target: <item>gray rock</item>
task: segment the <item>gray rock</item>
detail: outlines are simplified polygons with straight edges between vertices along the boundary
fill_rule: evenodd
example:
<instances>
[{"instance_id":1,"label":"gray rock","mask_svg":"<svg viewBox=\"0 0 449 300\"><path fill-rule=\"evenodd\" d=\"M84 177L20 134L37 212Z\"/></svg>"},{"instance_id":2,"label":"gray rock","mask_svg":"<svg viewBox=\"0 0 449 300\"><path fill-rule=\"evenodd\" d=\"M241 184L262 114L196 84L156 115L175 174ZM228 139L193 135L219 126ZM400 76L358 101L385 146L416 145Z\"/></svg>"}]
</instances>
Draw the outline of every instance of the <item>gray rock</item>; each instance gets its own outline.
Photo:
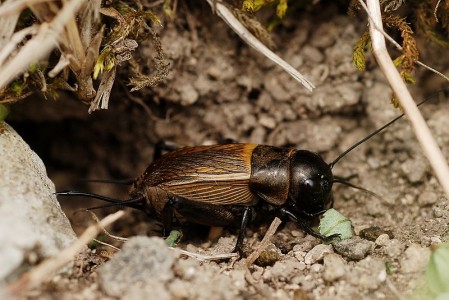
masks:
<instances>
[{"instance_id":1,"label":"gray rock","mask_svg":"<svg viewBox=\"0 0 449 300\"><path fill-rule=\"evenodd\" d=\"M324 271L323 278L328 282L332 282L336 280L337 280L345 275L347 262L340 256L334 253L329 253L331 254L325 255L323 260L324 266Z\"/></svg>"},{"instance_id":2,"label":"gray rock","mask_svg":"<svg viewBox=\"0 0 449 300\"><path fill-rule=\"evenodd\" d=\"M304 259L305 264L310 265L322 260L325 255L334 252L331 245L319 244L307 253Z\"/></svg>"},{"instance_id":3,"label":"gray rock","mask_svg":"<svg viewBox=\"0 0 449 300\"><path fill-rule=\"evenodd\" d=\"M136 283L130 286L121 297L121 299L144 300L148 299L169 300L172 299L170 293L164 285L157 280L153 280L149 279L144 284L140 283Z\"/></svg>"},{"instance_id":4,"label":"gray rock","mask_svg":"<svg viewBox=\"0 0 449 300\"><path fill-rule=\"evenodd\" d=\"M16 276L27 268L17 269L22 265L26 265L56 254L75 240L76 236L71 227L54 194L55 190L54 185L47 176L45 167L42 161L10 126L5 123L0 122L0 263L0 282ZM33 262L29 260L33 257Z\"/></svg>"},{"instance_id":5,"label":"gray rock","mask_svg":"<svg viewBox=\"0 0 449 300\"><path fill-rule=\"evenodd\" d=\"M333 244L334 250L338 253L348 258L348 259L357 261L362 259L366 257L370 253L374 247L374 242L364 240L359 237L353 237L353 238L341 241L337 243Z\"/></svg>"},{"instance_id":6,"label":"gray rock","mask_svg":"<svg viewBox=\"0 0 449 300\"><path fill-rule=\"evenodd\" d=\"M275 280L281 281L285 281L285 282L289 280L305 269L305 267L304 263L299 262L295 259L284 259L286 260L279 261L275 263L271 270L271 278Z\"/></svg>"},{"instance_id":7,"label":"gray rock","mask_svg":"<svg viewBox=\"0 0 449 300\"><path fill-rule=\"evenodd\" d=\"M387 241L386 241L382 249L385 254L393 258L400 256L403 253L405 245L400 241L396 239L392 239Z\"/></svg>"},{"instance_id":8,"label":"gray rock","mask_svg":"<svg viewBox=\"0 0 449 300\"><path fill-rule=\"evenodd\" d=\"M401 168L405 176L406 176L410 183L414 183L421 182L424 180L426 174L429 170L429 164L428 164L426 159L422 157L417 157L416 159L410 160L405 161L401 166Z\"/></svg>"},{"instance_id":9,"label":"gray rock","mask_svg":"<svg viewBox=\"0 0 449 300\"><path fill-rule=\"evenodd\" d=\"M433 204L437 203L438 199L438 198L437 194L431 191L425 191L419 195L417 200L419 205L422 207L433 205Z\"/></svg>"},{"instance_id":10,"label":"gray rock","mask_svg":"<svg viewBox=\"0 0 449 300\"><path fill-rule=\"evenodd\" d=\"M385 267L385 263L381 260L376 258L368 257L358 262L353 268L346 273L345 279L350 283L355 286L362 287L369 290L374 290L378 289L381 284L385 281L387 276Z\"/></svg>"},{"instance_id":11,"label":"gray rock","mask_svg":"<svg viewBox=\"0 0 449 300\"><path fill-rule=\"evenodd\" d=\"M412 273L424 271L427 265L431 252L429 248L424 248L417 244L411 244L405 251L403 255L401 256L400 260L401 268L404 273Z\"/></svg>"},{"instance_id":12,"label":"gray rock","mask_svg":"<svg viewBox=\"0 0 449 300\"><path fill-rule=\"evenodd\" d=\"M198 100L199 96L198 92L196 90L193 86L192 84L185 84L177 88L177 90L180 96L180 104L184 106L192 105L194 103Z\"/></svg>"},{"instance_id":13,"label":"gray rock","mask_svg":"<svg viewBox=\"0 0 449 300\"><path fill-rule=\"evenodd\" d=\"M180 277L183 281L174 280L168 285L172 295L171 299L178 299L180 298L204 300L213 299L242 299L241 294L248 290L244 277L244 273L239 270L234 270L229 273L225 271L223 273L218 265L214 263L207 263L201 264L193 259L177 260L175 267L176 278ZM184 296L182 297L175 297L177 296Z\"/></svg>"},{"instance_id":14,"label":"gray rock","mask_svg":"<svg viewBox=\"0 0 449 300\"><path fill-rule=\"evenodd\" d=\"M103 265L99 270L99 282L100 286L108 295L118 297L129 292L136 296L138 292L145 296L145 288L146 284L153 285L155 281L163 285L175 276L172 268L177 254L169 249L163 239L155 237L150 238L141 236L131 238L124 245L121 251L114 256L111 260ZM128 290L141 286L142 292Z\"/></svg>"}]
</instances>

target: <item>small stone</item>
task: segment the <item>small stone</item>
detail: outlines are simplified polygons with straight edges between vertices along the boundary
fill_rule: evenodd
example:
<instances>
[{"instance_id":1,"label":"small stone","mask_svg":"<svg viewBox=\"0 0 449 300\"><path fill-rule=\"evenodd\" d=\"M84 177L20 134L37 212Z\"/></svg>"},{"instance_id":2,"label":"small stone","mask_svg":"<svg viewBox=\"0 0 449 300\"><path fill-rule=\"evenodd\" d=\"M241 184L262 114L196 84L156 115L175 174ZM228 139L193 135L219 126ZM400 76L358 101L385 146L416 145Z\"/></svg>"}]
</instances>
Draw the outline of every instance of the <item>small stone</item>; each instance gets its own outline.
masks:
<instances>
[{"instance_id":1,"label":"small stone","mask_svg":"<svg viewBox=\"0 0 449 300\"><path fill-rule=\"evenodd\" d=\"M324 57L324 55L316 48L307 45L301 50L301 54L307 62L308 61L309 61L313 63L319 63L323 61Z\"/></svg>"},{"instance_id":2,"label":"small stone","mask_svg":"<svg viewBox=\"0 0 449 300\"><path fill-rule=\"evenodd\" d=\"M393 233L389 230L385 230L377 226L371 226L373 227L366 228L362 230L361 230L359 235L364 239L371 241L376 241L376 240L379 236L383 234L387 234L390 239L394 238Z\"/></svg>"},{"instance_id":3,"label":"small stone","mask_svg":"<svg viewBox=\"0 0 449 300\"><path fill-rule=\"evenodd\" d=\"M431 245L436 245L442 243L442 241L440 237L436 236L432 236L430 239L431 243Z\"/></svg>"},{"instance_id":4,"label":"small stone","mask_svg":"<svg viewBox=\"0 0 449 300\"><path fill-rule=\"evenodd\" d=\"M285 88L280 80L280 79L275 76L267 76L264 82L265 87L274 100L279 101L288 101L290 98L290 94Z\"/></svg>"},{"instance_id":5,"label":"small stone","mask_svg":"<svg viewBox=\"0 0 449 300\"><path fill-rule=\"evenodd\" d=\"M300 288L295 290L294 289L293 298L293 299L298 300L310 300L311 298L307 292L304 289Z\"/></svg>"},{"instance_id":6,"label":"small stone","mask_svg":"<svg viewBox=\"0 0 449 300\"><path fill-rule=\"evenodd\" d=\"M182 280L178 278L175 278L169 285L169 289L173 300L174 299L188 299L190 295L189 294L189 288L191 284L189 281ZM149 297L146 299L154 299L150 297Z\"/></svg>"},{"instance_id":7,"label":"small stone","mask_svg":"<svg viewBox=\"0 0 449 300\"><path fill-rule=\"evenodd\" d=\"M148 284L152 285L155 281L162 285L170 279L174 278L174 273L172 269L175 259L175 252L169 250L163 239L154 237L150 238L141 236L137 236L129 239L124 245L121 251L116 254L110 261L101 266L98 273L100 286L108 295L116 297L121 296L129 290L133 285L138 284L141 286Z\"/></svg>"},{"instance_id":8,"label":"small stone","mask_svg":"<svg viewBox=\"0 0 449 300\"><path fill-rule=\"evenodd\" d=\"M193 104L199 99L199 95L195 88L194 88L192 84L188 83L177 88L177 90L180 95L180 104L184 106L192 105Z\"/></svg>"},{"instance_id":9,"label":"small stone","mask_svg":"<svg viewBox=\"0 0 449 300\"><path fill-rule=\"evenodd\" d=\"M333 247L336 252L348 258L348 259L357 261L362 259L366 257L370 253L374 247L374 242L364 240L359 237L353 237L353 238L341 241L333 244Z\"/></svg>"},{"instance_id":10,"label":"small stone","mask_svg":"<svg viewBox=\"0 0 449 300\"><path fill-rule=\"evenodd\" d=\"M325 255L334 252L331 245L319 244L307 253L304 259L305 264L310 265L322 260Z\"/></svg>"},{"instance_id":11,"label":"small stone","mask_svg":"<svg viewBox=\"0 0 449 300\"><path fill-rule=\"evenodd\" d=\"M381 235L376 239L375 244L379 246L383 246L387 244L390 239L391 238L387 235L389 234L383 234Z\"/></svg>"},{"instance_id":12,"label":"small stone","mask_svg":"<svg viewBox=\"0 0 449 300\"><path fill-rule=\"evenodd\" d=\"M438 199L438 197L436 193L429 191L425 191L419 195L417 200L418 204L422 207L429 206L434 204L437 203Z\"/></svg>"},{"instance_id":13,"label":"small stone","mask_svg":"<svg viewBox=\"0 0 449 300\"><path fill-rule=\"evenodd\" d=\"M297 244L293 247L293 251L307 252L311 250L314 247L319 244L319 241L317 239L313 238L309 238L309 236L307 236L301 240L299 244Z\"/></svg>"},{"instance_id":14,"label":"small stone","mask_svg":"<svg viewBox=\"0 0 449 300\"><path fill-rule=\"evenodd\" d=\"M263 267L275 265L275 262L279 261L281 257L281 253L279 249L274 245L270 244L260 255L255 262L258 265Z\"/></svg>"},{"instance_id":15,"label":"small stone","mask_svg":"<svg viewBox=\"0 0 449 300\"><path fill-rule=\"evenodd\" d=\"M386 279L386 273L385 264L382 260L370 257L366 257L366 258L360 261L352 268L345 273L346 274L345 279L353 285L362 287L369 290L373 291L379 288L379 287Z\"/></svg>"},{"instance_id":16,"label":"small stone","mask_svg":"<svg viewBox=\"0 0 449 300\"><path fill-rule=\"evenodd\" d=\"M275 119L271 117L266 115L262 115L259 119L259 124L269 129L274 129L276 127L276 123Z\"/></svg>"},{"instance_id":17,"label":"small stone","mask_svg":"<svg viewBox=\"0 0 449 300\"><path fill-rule=\"evenodd\" d=\"M323 267L323 265L316 263L318 264L315 264L311 265L310 270L311 272L318 273L322 271Z\"/></svg>"},{"instance_id":18,"label":"small stone","mask_svg":"<svg viewBox=\"0 0 449 300\"><path fill-rule=\"evenodd\" d=\"M405 247L399 240L395 239L390 239L392 240L387 241L384 246L383 248L383 252L389 256L393 258L400 256L403 252Z\"/></svg>"},{"instance_id":19,"label":"small stone","mask_svg":"<svg viewBox=\"0 0 449 300\"><path fill-rule=\"evenodd\" d=\"M276 262L272 268L271 269L271 274L273 279L275 280L287 282L288 281L298 273L301 269L301 267L300 263L296 260L292 258L293 259L288 259ZM264 273L264 277L265 279L265 275Z\"/></svg>"},{"instance_id":20,"label":"small stone","mask_svg":"<svg viewBox=\"0 0 449 300\"><path fill-rule=\"evenodd\" d=\"M293 250L294 255L297 260L301 262L304 262L304 258L307 253L302 251L297 251Z\"/></svg>"},{"instance_id":21,"label":"small stone","mask_svg":"<svg viewBox=\"0 0 449 300\"><path fill-rule=\"evenodd\" d=\"M401 268L404 273L413 273L422 271L426 268L431 251L427 248L422 247L417 244L411 244L405 251L403 255L401 256L400 260Z\"/></svg>"},{"instance_id":22,"label":"small stone","mask_svg":"<svg viewBox=\"0 0 449 300\"><path fill-rule=\"evenodd\" d=\"M121 299L151 299L166 300L170 300L171 298L170 294L166 287L157 280L150 280L152 279L146 281L144 285L136 283L128 287L124 294L120 295Z\"/></svg>"},{"instance_id":23,"label":"small stone","mask_svg":"<svg viewBox=\"0 0 449 300\"><path fill-rule=\"evenodd\" d=\"M323 260L324 264L324 271L323 278L328 282L332 282L337 280L344 276L344 275L346 271L346 265L347 263L341 256L334 253L329 253L331 254L325 255Z\"/></svg>"},{"instance_id":24,"label":"small stone","mask_svg":"<svg viewBox=\"0 0 449 300\"><path fill-rule=\"evenodd\" d=\"M407 177L407 178L411 183L415 183L420 182L424 179L424 177L428 170L428 165L426 162L426 160L421 158L422 159L417 159L409 160L405 161L401 166L401 168L403 172Z\"/></svg>"},{"instance_id":25,"label":"small stone","mask_svg":"<svg viewBox=\"0 0 449 300\"><path fill-rule=\"evenodd\" d=\"M238 289L243 289L246 285L245 274L245 270L232 270L229 275L233 283L233 286Z\"/></svg>"},{"instance_id":26,"label":"small stone","mask_svg":"<svg viewBox=\"0 0 449 300\"><path fill-rule=\"evenodd\" d=\"M252 143L259 144L263 144L265 140L267 132L265 128L262 126L256 126L252 131L250 136L250 140Z\"/></svg>"}]
</instances>

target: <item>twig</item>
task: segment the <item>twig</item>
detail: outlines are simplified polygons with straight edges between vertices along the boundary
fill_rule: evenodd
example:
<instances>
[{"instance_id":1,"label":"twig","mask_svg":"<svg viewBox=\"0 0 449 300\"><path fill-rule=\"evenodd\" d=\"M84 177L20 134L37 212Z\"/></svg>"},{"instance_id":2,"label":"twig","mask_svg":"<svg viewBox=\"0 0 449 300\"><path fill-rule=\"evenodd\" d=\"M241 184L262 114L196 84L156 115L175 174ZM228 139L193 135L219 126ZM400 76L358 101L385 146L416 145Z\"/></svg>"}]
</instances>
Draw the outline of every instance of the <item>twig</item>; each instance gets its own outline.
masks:
<instances>
[{"instance_id":1,"label":"twig","mask_svg":"<svg viewBox=\"0 0 449 300\"><path fill-rule=\"evenodd\" d=\"M257 249L249 255L247 259L245 264L247 268L248 267L252 265L269 244L272 237L281 223L280 219L276 217L271 224L266 233L264 237L260 243Z\"/></svg>"},{"instance_id":2,"label":"twig","mask_svg":"<svg viewBox=\"0 0 449 300\"><path fill-rule=\"evenodd\" d=\"M66 2L58 14L51 23L43 23L40 27L38 33L29 41L25 44L17 55L0 68L0 88L4 87L12 81L15 77L23 72L28 68L30 63L38 61L50 53L50 51L56 47L58 38L63 31L67 22L74 16L80 7L84 4L86 0L71 0Z\"/></svg>"},{"instance_id":3,"label":"twig","mask_svg":"<svg viewBox=\"0 0 449 300\"><path fill-rule=\"evenodd\" d=\"M191 252L184 250L172 247L168 248L179 252L182 256L183 255L194 258L200 261L211 261L228 259L233 257L237 257L239 255L236 253L228 253L212 255L204 255L196 253Z\"/></svg>"},{"instance_id":4,"label":"twig","mask_svg":"<svg viewBox=\"0 0 449 300\"><path fill-rule=\"evenodd\" d=\"M246 43L281 67L295 79L301 83L307 90L311 92L315 86L306 78L299 72L294 68L269 49L254 36L251 32L247 30L226 6L222 4L217 0L207 0L212 9L216 11L217 15L224 20L233 31Z\"/></svg>"},{"instance_id":5,"label":"twig","mask_svg":"<svg viewBox=\"0 0 449 300\"><path fill-rule=\"evenodd\" d=\"M416 61L416 65L417 64L436 74L442 77L448 81L449 81L449 77L448 77L442 73L435 69L425 64L420 61Z\"/></svg>"},{"instance_id":6,"label":"twig","mask_svg":"<svg viewBox=\"0 0 449 300\"><path fill-rule=\"evenodd\" d=\"M49 2L49 0L19 0L15 1L3 2L1 6L0 7L0 17L3 17L8 16L12 14L19 13L28 7L28 5L34 5L45 2Z\"/></svg>"},{"instance_id":7,"label":"twig","mask_svg":"<svg viewBox=\"0 0 449 300\"><path fill-rule=\"evenodd\" d=\"M385 75L391 87L398 98L409 120L417 138L434 171L448 198L449 198L449 169L446 161L414 101L398 72L386 49L385 39L381 32L377 28L382 29L382 21L380 7L378 0L367 0L367 5L370 17L369 20L371 37L374 55L382 71Z\"/></svg>"},{"instance_id":8,"label":"twig","mask_svg":"<svg viewBox=\"0 0 449 300\"><path fill-rule=\"evenodd\" d=\"M109 247L115 250L116 251L120 251L120 249L112 245L105 242L101 241L97 239L94 239L92 240L99 244Z\"/></svg>"},{"instance_id":9,"label":"twig","mask_svg":"<svg viewBox=\"0 0 449 300\"><path fill-rule=\"evenodd\" d=\"M437 23L439 22L437 15L437 11L439 6L441 2L441 0L438 0L438 1L435 7L434 12L434 16Z\"/></svg>"},{"instance_id":10,"label":"twig","mask_svg":"<svg viewBox=\"0 0 449 300\"><path fill-rule=\"evenodd\" d=\"M38 27L39 26L33 25L28 27L27 27L15 33L12 36L9 41L6 45L2 45L0 53L0 66L4 64L3 63L11 53L17 49L17 45L22 42L23 39L28 35L32 35L36 34Z\"/></svg>"},{"instance_id":11,"label":"twig","mask_svg":"<svg viewBox=\"0 0 449 300\"><path fill-rule=\"evenodd\" d=\"M27 290L37 286L55 274L59 270L72 260L75 255L82 250L85 245L91 241L102 229L104 227L114 222L124 215L124 211L119 211L110 215L109 215L97 224L89 226L77 240L54 257L48 259L43 262L26 273L17 281L9 286L8 291L11 296L15 296Z\"/></svg>"},{"instance_id":12,"label":"twig","mask_svg":"<svg viewBox=\"0 0 449 300\"><path fill-rule=\"evenodd\" d=\"M101 229L103 232L105 234L112 239L119 241L124 242L128 241L128 238L125 238L113 235L108 232L103 226ZM100 222L101 222L98 218L94 212L87 210L91 215L92 218L96 221L99 226L101 226Z\"/></svg>"}]
</instances>

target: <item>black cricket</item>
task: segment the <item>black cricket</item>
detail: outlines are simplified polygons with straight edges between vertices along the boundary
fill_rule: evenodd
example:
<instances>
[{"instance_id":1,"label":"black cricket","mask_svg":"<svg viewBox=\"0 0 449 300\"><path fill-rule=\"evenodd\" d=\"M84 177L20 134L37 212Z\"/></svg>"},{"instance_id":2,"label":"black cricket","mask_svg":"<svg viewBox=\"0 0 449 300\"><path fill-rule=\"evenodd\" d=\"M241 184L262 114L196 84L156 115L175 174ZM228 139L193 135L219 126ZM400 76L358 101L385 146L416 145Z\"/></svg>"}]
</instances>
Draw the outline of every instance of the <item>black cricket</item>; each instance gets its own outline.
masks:
<instances>
[{"instance_id":1,"label":"black cricket","mask_svg":"<svg viewBox=\"0 0 449 300\"><path fill-rule=\"evenodd\" d=\"M333 205L332 190L333 183L342 183L366 191L332 174L333 167L338 161L355 148L404 116L402 114L356 143L328 164L317 154L311 151L254 144L234 144L188 147L172 151L153 161L141 176L129 182L132 186L127 200L119 200L95 194L73 191L56 193L60 196L87 196L113 203L90 209L112 206L125 206L144 211L149 217L162 221L164 237L170 232L174 222L188 222L210 226L239 228L236 246L233 251L241 253L247 225L266 213L296 222L306 233L325 241L332 239L339 235L325 237L312 229L309 224L309 219L322 214ZM155 153L162 153L160 147Z\"/></svg>"}]
</instances>

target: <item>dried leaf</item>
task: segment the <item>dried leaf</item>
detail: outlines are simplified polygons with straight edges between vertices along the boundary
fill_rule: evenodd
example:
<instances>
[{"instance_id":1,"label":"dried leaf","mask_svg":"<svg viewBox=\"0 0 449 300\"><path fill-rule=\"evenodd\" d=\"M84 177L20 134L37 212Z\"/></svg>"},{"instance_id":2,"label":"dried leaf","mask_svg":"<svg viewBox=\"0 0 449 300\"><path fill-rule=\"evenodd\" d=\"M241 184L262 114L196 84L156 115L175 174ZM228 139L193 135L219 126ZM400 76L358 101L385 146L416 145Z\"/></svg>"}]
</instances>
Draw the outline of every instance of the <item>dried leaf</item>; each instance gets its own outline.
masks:
<instances>
[{"instance_id":1,"label":"dried leaf","mask_svg":"<svg viewBox=\"0 0 449 300\"><path fill-rule=\"evenodd\" d=\"M367 47L371 40L370 37L369 32L370 31L366 30L364 32L357 42L354 47L353 56L353 62L357 69L361 71L364 71L366 66L366 62L365 51Z\"/></svg>"}]
</instances>

